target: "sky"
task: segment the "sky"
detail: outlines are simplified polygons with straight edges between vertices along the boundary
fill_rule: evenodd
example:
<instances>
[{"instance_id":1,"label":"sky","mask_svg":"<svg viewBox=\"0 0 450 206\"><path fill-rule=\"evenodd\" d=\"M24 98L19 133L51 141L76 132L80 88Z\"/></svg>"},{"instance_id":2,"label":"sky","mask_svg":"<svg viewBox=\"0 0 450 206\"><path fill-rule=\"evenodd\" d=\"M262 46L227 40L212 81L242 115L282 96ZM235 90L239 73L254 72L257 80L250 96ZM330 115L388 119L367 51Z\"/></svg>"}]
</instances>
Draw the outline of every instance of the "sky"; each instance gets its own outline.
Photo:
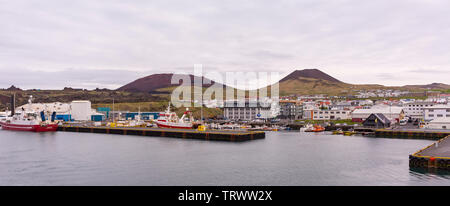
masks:
<instances>
[{"instance_id":1,"label":"sky","mask_svg":"<svg viewBox=\"0 0 450 206\"><path fill-rule=\"evenodd\" d=\"M427 84L435 82L450 84L450 11L450 0L379 0L375 1L363 0L277 0L211 0L207 1L175 0L98 0L94 1L84 0L71 1L61 0L0 0L0 88L8 88L11 84L21 88L60 89L64 87L115 89L138 78L155 73L188 72L193 73L194 64L202 64L205 71L232 72L236 71L247 72L257 71L280 72L280 77L298 69L316 68L344 82L356 84L382 84L392 86L412 84Z\"/></svg>"}]
</instances>

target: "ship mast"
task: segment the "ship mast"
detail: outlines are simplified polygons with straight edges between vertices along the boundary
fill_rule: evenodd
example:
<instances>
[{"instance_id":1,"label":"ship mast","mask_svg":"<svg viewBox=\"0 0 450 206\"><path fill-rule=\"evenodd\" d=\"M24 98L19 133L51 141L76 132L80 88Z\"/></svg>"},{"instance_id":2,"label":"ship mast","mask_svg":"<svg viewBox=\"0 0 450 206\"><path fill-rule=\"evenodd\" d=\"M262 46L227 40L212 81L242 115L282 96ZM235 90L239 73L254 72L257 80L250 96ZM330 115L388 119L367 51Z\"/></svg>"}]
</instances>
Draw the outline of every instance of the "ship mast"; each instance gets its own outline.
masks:
<instances>
[{"instance_id":1,"label":"ship mast","mask_svg":"<svg viewBox=\"0 0 450 206\"><path fill-rule=\"evenodd\" d=\"M15 112L15 94L14 92L11 98L11 110L10 108L11 112L11 116L14 116Z\"/></svg>"},{"instance_id":2,"label":"ship mast","mask_svg":"<svg viewBox=\"0 0 450 206\"><path fill-rule=\"evenodd\" d=\"M201 96L201 124L203 124L203 93Z\"/></svg>"}]
</instances>

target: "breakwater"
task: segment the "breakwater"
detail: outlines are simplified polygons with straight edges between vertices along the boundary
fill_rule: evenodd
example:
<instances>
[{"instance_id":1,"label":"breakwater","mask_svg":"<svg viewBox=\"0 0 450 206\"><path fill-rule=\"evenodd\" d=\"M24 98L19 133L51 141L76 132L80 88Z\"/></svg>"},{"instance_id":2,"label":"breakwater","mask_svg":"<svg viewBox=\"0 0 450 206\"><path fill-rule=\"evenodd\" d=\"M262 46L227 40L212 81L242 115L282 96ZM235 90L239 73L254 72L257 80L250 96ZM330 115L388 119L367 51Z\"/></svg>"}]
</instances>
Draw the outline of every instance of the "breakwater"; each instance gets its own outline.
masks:
<instances>
[{"instance_id":1,"label":"breakwater","mask_svg":"<svg viewBox=\"0 0 450 206\"><path fill-rule=\"evenodd\" d=\"M240 142L265 138L265 132L251 131L253 132L241 131L210 130L204 131L199 131L191 129L172 129L154 128L122 127L96 127L74 126L60 126L57 131L72 132L95 133L108 134L131 135L145 136L166 137L189 139L212 140L221 141Z\"/></svg>"},{"instance_id":2,"label":"breakwater","mask_svg":"<svg viewBox=\"0 0 450 206\"><path fill-rule=\"evenodd\" d=\"M450 136L448 136L424 148L409 156L409 164L410 168L432 168L448 170L450 169Z\"/></svg>"},{"instance_id":3,"label":"breakwater","mask_svg":"<svg viewBox=\"0 0 450 206\"><path fill-rule=\"evenodd\" d=\"M450 135L450 131L448 130L436 130L416 129L379 129L375 130L375 136L378 137L402 138L407 139L420 139L437 140L441 139Z\"/></svg>"}]
</instances>

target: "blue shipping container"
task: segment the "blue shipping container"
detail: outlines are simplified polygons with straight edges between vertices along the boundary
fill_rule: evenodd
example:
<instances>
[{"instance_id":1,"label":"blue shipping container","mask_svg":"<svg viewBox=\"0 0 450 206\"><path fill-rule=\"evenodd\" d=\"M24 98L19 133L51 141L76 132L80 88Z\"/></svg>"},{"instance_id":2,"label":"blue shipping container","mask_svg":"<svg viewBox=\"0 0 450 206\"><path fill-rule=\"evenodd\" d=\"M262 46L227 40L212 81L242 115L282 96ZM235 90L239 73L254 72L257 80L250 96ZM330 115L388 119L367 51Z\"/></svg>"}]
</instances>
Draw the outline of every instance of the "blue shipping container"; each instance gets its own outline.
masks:
<instances>
[{"instance_id":1,"label":"blue shipping container","mask_svg":"<svg viewBox=\"0 0 450 206\"><path fill-rule=\"evenodd\" d=\"M103 115L91 115L91 121L104 121L105 120L105 116Z\"/></svg>"}]
</instances>

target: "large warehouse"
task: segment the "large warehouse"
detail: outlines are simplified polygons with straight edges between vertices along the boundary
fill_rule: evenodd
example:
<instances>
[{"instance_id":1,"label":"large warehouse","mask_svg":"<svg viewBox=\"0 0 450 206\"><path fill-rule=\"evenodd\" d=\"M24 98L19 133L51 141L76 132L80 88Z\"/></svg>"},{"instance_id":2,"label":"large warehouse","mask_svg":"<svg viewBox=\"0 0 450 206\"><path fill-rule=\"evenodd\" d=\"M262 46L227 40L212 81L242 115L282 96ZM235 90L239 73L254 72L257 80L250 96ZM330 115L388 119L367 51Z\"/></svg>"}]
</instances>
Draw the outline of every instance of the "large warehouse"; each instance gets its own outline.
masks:
<instances>
[{"instance_id":1,"label":"large warehouse","mask_svg":"<svg viewBox=\"0 0 450 206\"><path fill-rule=\"evenodd\" d=\"M87 100L80 100L76 101L72 101L71 103L63 103L59 102L49 103L37 103L27 104L17 107L16 110L18 112L22 111L22 109L26 110L30 110L39 112L41 111L56 112L56 119L58 120L71 121L69 120L82 121L88 121L92 120L92 116L94 115L96 116L95 120L97 120L99 115L104 115L99 113L98 113L93 109L91 107L91 102ZM105 118L100 118L101 120Z\"/></svg>"},{"instance_id":2,"label":"large warehouse","mask_svg":"<svg viewBox=\"0 0 450 206\"><path fill-rule=\"evenodd\" d=\"M404 111L402 107L392 106L393 107L387 106L377 106L370 109L357 109L353 111L351 115L352 119L352 121L357 122L362 122L366 119L372 114L382 114L386 117L391 121L394 122L398 122L399 120L404 118Z\"/></svg>"}]
</instances>

